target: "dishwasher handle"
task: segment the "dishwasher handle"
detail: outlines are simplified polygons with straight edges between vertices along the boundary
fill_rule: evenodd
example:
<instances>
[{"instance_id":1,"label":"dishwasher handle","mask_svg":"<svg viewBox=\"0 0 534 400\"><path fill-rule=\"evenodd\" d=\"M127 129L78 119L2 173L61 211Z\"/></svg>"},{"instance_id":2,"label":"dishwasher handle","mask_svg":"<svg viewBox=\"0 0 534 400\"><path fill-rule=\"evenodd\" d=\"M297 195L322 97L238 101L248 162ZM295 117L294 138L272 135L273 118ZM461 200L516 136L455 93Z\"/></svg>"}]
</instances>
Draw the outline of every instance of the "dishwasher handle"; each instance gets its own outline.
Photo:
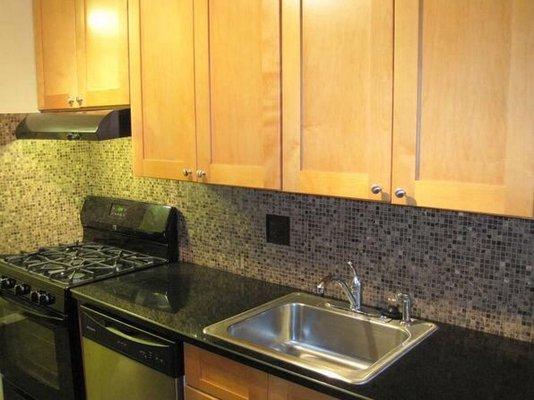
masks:
<instances>
[{"instance_id":1,"label":"dishwasher handle","mask_svg":"<svg viewBox=\"0 0 534 400\"><path fill-rule=\"evenodd\" d=\"M142 337L146 335L135 335L127 333L122 331L118 328L111 326L106 326L103 328L112 334L124 339L141 345L150 347L169 348L170 346L166 344L159 343L153 340Z\"/></svg>"},{"instance_id":2,"label":"dishwasher handle","mask_svg":"<svg viewBox=\"0 0 534 400\"><path fill-rule=\"evenodd\" d=\"M183 368L182 346L177 342L166 339L111 316L89 308L85 306L80 306L80 315L82 335L84 339L88 339L159 371L173 377L181 375Z\"/></svg>"}]
</instances>

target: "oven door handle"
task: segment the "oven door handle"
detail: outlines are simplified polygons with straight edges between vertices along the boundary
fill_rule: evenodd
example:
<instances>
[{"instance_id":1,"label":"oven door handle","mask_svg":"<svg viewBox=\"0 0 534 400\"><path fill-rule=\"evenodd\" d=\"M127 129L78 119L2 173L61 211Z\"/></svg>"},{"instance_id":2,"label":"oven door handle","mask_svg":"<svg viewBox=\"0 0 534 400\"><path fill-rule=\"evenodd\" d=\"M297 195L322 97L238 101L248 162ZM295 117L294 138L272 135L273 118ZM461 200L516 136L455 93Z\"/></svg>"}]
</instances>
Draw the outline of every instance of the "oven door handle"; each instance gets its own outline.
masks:
<instances>
[{"instance_id":1,"label":"oven door handle","mask_svg":"<svg viewBox=\"0 0 534 400\"><path fill-rule=\"evenodd\" d=\"M65 318L48 314L45 314L38 311L19 302L6 297L0 294L0 298L11 304L13 304L22 309L26 313L32 316L51 321L62 322L66 319Z\"/></svg>"}]
</instances>

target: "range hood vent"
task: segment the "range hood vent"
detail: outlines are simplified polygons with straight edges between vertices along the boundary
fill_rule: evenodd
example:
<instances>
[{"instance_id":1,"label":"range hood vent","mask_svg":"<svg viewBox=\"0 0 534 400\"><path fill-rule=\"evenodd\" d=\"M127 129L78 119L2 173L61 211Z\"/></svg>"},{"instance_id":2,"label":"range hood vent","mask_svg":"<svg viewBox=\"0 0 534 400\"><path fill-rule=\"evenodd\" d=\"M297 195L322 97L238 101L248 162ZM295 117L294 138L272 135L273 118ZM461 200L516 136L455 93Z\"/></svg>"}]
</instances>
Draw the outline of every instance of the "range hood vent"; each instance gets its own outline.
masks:
<instances>
[{"instance_id":1,"label":"range hood vent","mask_svg":"<svg viewBox=\"0 0 534 400\"><path fill-rule=\"evenodd\" d=\"M131 136L131 130L130 109L123 109L119 110L96 111L86 112L66 112L44 113L36 113L28 114L19 124L15 132L17 139L45 139L68 140L105 140Z\"/></svg>"}]
</instances>

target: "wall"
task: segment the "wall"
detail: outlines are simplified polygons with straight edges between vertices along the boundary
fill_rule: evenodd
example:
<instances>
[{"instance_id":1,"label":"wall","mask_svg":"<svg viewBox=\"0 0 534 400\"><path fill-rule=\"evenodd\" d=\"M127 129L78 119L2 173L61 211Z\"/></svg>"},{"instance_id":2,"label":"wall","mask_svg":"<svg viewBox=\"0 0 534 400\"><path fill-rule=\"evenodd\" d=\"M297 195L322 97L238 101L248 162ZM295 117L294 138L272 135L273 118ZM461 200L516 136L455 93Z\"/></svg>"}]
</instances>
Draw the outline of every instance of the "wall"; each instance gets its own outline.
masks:
<instances>
[{"instance_id":1,"label":"wall","mask_svg":"<svg viewBox=\"0 0 534 400\"><path fill-rule=\"evenodd\" d=\"M0 173L11 177L11 192L0 199L12 205L0 215L0 253L80 238L77 212L84 195L91 194L121 197L172 204L182 212L180 239L181 258L185 260L306 290L313 290L320 278L329 273L338 273L348 278L348 272L343 263L349 259L354 260L363 282L365 304L382 306L386 298L399 290L409 291L415 298L415 313L422 317L533 342L533 303L534 221L427 209L403 207L340 199L139 178L132 177L130 138L98 143L38 142L16 142L8 145L8 154L17 154L1 161ZM291 243L289 247L265 243L265 216L267 212L291 216ZM4 178L0 175L0 189L5 190Z\"/></svg>"},{"instance_id":2,"label":"wall","mask_svg":"<svg viewBox=\"0 0 534 400\"><path fill-rule=\"evenodd\" d=\"M16 113L33 112L37 110L37 96L33 31L32 0L0 0L0 113Z\"/></svg>"},{"instance_id":3,"label":"wall","mask_svg":"<svg viewBox=\"0 0 534 400\"><path fill-rule=\"evenodd\" d=\"M15 141L13 132L19 121L23 118L24 114L0 114L0 253L12 253L52 244L70 242L81 237L81 228L78 222L80 208L89 186L88 167L90 167L90 148L89 143L61 141Z\"/></svg>"}]
</instances>

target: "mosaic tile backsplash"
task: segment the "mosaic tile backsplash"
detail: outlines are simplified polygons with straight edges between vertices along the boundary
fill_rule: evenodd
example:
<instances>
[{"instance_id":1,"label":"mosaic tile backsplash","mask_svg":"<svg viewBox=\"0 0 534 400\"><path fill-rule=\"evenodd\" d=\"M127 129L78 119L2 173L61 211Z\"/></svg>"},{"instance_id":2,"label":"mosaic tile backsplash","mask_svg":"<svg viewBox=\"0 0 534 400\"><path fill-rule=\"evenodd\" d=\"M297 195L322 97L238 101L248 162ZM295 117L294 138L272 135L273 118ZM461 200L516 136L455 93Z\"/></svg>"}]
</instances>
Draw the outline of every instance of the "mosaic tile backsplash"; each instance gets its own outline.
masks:
<instances>
[{"instance_id":1,"label":"mosaic tile backsplash","mask_svg":"<svg viewBox=\"0 0 534 400\"><path fill-rule=\"evenodd\" d=\"M69 242L81 236L81 228L78 223L79 210L88 189L87 167L89 164L90 148L87 143L80 143L49 141L15 141L14 130L24 115L18 114L0 114L0 254L16 252L27 249L33 249L44 245Z\"/></svg>"},{"instance_id":2,"label":"mosaic tile backsplash","mask_svg":"<svg viewBox=\"0 0 534 400\"><path fill-rule=\"evenodd\" d=\"M340 199L132 177L130 139L85 143L42 141L12 141L11 132L21 115L0 115L0 253L14 251L79 239L78 211L84 196L88 194L122 197L175 205L181 211L180 247L183 260L310 291L325 274L334 273L349 277L344 261L353 260L362 278L365 304L383 306L385 299L399 290L410 292L416 301L414 313L420 317L454 324L534 343L533 307L534 221L418 208L412 208ZM279 246L265 242L265 213L291 216L291 246ZM339 298L341 293L332 287L329 293Z\"/></svg>"}]
</instances>

